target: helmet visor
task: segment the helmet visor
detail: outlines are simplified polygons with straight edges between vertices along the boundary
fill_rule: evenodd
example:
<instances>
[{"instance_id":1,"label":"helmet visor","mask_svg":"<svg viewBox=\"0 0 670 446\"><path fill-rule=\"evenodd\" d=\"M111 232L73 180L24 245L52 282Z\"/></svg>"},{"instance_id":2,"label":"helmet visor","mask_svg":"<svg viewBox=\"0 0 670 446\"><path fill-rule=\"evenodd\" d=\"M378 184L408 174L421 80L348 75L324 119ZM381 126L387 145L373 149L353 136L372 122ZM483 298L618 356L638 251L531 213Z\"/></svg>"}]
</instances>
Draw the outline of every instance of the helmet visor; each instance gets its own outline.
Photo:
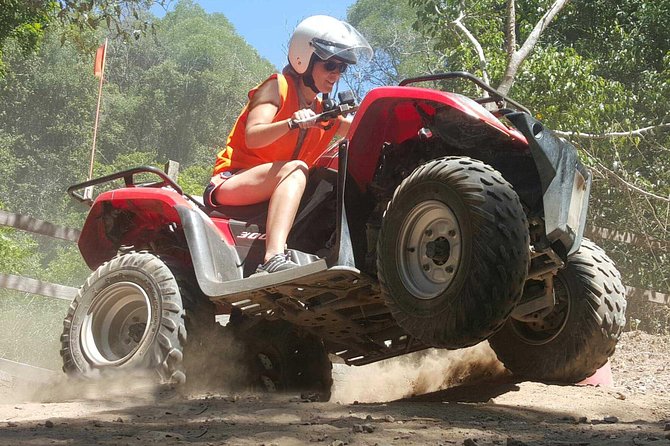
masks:
<instances>
[{"instance_id":1,"label":"helmet visor","mask_svg":"<svg viewBox=\"0 0 670 446\"><path fill-rule=\"evenodd\" d=\"M354 28L343 21L344 29L336 33L327 33L321 38L314 37L309 44L314 48L314 52L321 60L327 60L334 57L343 61L349 64L354 64L372 58L373 51L366 39Z\"/></svg>"}]
</instances>

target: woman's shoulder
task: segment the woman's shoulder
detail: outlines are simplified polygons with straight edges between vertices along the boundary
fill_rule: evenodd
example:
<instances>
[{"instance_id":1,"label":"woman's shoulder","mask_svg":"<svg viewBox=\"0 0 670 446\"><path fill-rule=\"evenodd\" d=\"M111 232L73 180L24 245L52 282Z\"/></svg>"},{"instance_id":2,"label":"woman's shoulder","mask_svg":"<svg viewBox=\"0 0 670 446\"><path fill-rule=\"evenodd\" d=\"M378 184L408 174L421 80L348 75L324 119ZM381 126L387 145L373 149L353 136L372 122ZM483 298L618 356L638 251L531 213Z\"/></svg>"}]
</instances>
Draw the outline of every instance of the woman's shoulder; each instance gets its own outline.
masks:
<instances>
[{"instance_id":1,"label":"woman's shoulder","mask_svg":"<svg viewBox=\"0 0 670 446\"><path fill-rule=\"evenodd\" d=\"M281 81L278 77L281 74L274 74L269 77L254 90L253 89L250 95L251 103L251 107L264 103L270 103L280 108L282 102Z\"/></svg>"}]
</instances>

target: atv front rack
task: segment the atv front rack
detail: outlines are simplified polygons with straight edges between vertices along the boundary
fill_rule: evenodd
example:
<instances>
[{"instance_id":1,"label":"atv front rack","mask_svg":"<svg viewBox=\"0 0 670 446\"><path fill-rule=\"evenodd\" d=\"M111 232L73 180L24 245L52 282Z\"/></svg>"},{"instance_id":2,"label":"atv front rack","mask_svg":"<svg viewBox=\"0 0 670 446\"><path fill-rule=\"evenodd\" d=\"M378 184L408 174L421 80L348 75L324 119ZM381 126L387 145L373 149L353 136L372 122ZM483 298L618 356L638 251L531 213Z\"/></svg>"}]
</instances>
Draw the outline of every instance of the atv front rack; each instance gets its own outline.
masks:
<instances>
[{"instance_id":1,"label":"atv front rack","mask_svg":"<svg viewBox=\"0 0 670 446\"><path fill-rule=\"evenodd\" d=\"M452 79L464 79L470 81L490 94L488 97L473 99L480 104L494 102L500 106L504 102L512 105L518 110L533 115L528 109L519 103L507 97L500 92L484 82L484 81L467 72L458 71L456 72L440 73L432 75L419 76L402 80L399 84L401 86L406 86L414 83Z\"/></svg>"}]
</instances>

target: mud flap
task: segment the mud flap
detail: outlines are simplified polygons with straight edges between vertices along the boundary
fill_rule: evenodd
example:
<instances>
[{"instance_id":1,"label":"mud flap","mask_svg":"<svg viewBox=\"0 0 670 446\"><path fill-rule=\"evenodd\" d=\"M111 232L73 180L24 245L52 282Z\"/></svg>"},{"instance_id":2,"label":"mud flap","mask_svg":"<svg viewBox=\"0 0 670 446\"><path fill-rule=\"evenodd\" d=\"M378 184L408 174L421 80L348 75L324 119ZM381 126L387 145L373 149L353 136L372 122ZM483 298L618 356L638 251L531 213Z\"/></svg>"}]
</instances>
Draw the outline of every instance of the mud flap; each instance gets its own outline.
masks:
<instances>
[{"instance_id":1,"label":"mud flap","mask_svg":"<svg viewBox=\"0 0 670 446\"><path fill-rule=\"evenodd\" d=\"M349 143L349 139L344 139L339 143L338 160L337 208L337 216L338 222L335 248L330 256L326 259L328 266L336 266L355 267L355 262L353 253L353 249L344 202L347 173L348 151Z\"/></svg>"},{"instance_id":2,"label":"mud flap","mask_svg":"<svg viewBox=\"0 0 670 446\"><path fill-rule=\"evenodd\" d=\"M507 114L506 118L526 137L542 183L546 234L551 243L558 241L563 245L568 255L576 251L580 246L585 224L592 178L591 173L579 160L577 150L572 144L554 134L539 121L527 114L518 112Z\"/></svg>"}]
</instances>

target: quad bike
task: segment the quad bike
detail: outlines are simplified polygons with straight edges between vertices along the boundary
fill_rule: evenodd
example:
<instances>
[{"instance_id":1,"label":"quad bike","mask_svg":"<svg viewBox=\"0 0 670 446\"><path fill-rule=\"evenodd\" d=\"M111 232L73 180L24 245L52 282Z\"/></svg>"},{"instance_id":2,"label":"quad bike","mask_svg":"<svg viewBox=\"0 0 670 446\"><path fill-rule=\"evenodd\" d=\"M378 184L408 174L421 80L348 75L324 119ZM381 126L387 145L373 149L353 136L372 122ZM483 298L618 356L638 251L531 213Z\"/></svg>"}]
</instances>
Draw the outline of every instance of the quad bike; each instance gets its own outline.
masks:
<instances>
[{"instance_id":1,"label":"quad bike","mask_svg":"<svg viewBox=\"0 0 670 446\"><path fill-rule=\"evenodd\" d=\"M458 349L487 340L507 369L522 378L558 382L576 382L596 372L613 352L625 322L624 286L612 261L595 244L583 238L591 180L590 171L579 162L576 148L550 131L525 108L468 73L456 72L404 80L399 86L373 88L358 107L346 96L328 111L327 118L356 111L347 138L327 149L315 162L288 243L290 256L300 267L263 276L251 276L263 258L267 203L241 207L206 208L157 168L139 167L71 186L68 193L91 206L79 240L81 254L93 272L73 302L64 323L61 352L66 373L87 376L137 366L155 370L164 382L185 382L199 350L209 348L208 356L228 365L234 357L246 365L248 382L258 388L308 391L328 399L332 382L330 355L336 355L349 365L362 365L432 347ZM413 85L421 81L465 80L486 93L481 99ZM79 193L84 188L123 179L125 186L102 193L93 200ZM136 179L148 173L158 177L158 181L143 184ZM225 328L215 322L215 315L229 315ZM222 329L234 342L220 342Z\"/></svg>"}]
</instances>

